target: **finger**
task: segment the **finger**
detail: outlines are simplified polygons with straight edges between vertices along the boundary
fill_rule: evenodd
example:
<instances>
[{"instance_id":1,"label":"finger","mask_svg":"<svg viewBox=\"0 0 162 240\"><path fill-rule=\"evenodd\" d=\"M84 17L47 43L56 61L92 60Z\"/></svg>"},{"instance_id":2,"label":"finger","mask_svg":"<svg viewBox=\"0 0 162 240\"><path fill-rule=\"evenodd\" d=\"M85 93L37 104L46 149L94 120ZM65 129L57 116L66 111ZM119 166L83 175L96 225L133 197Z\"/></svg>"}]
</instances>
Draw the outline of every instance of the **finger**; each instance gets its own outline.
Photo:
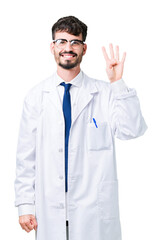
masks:
<instances>
[{"instance_id":1,"label":"finger","mask_svg":"<svg viewBox=\"0 0 162 240\"><path fill-rule=\"evenodd\" d=\"M27 232L29 232L33 229L30 229L26 224L23 229Z\"/></svg>"},{"instance_id":2,"label":"finger","mask_svg":"<svg viewBox=\"0 0 162 240\"><path fill-rule=\"evenodd\" d=\"M110 52L111 59L114 59L114 54L113 45L111 43L109 44Z\"/></svg>"},{"instance_id":3,"label":"finger","mask_svg":"<svg viewBox=\"0 0 162 240\"><path fill-rule=\"evenodd\" d=\"M116 61L115 59L111 61L109 65L109 67L110 69L118 64L117 59Z\"/></svg>"},{"instance_id":4,"label":"finger","mask_svg":"<svg viewBox=\"0 0 162 240\"><path fill-rule=\"evenodd\" d=\"M110 61L110 60L106 51L105 47L102 47L102 51L106 62L109 63Z\"/></svg>"},{"instance_id":5,"label":"finger","mask_svg":"<svg viewBox=\"0 0 162 240\"><path fill-rule=\"evenodd\" d=\"M33 221L34 230L38 229L37 228L37 222L35 218Z\"/></svg>"},{"instance_id":6,"label":"finger","mask_svg":"<svg viewBox=\"0 0 162 240\"><path fill-rule=\"evenodd\" d=\"M33 230L34 226L33 224L29 223L25 223L24 226L24 228L28 230L29 231Z\"/></svg>"},{"instance_id":7,"label":"finger","mask_svg":"<svg viewBox=\"0 0 162 240\"><path fill-rule=\"evenodd\" d=\"M32 219L30 219L24 223L24 227L25 227L31 231L31 229L32 231L34 227L34 223Z\"/></svg>"},{"instance_id":8,"label":"finger","mask_svg":"<svg viewBox=\"0 0 162 240\"><path fill-rule=\"evenodd\" d=\"M123 55L121 62L124 63L125 61L126 56L126 52L124 52Z\"/></svg>"},{"instance_id":9,"label":"finger","mask_svg":"<svg viewBox=\"0 0 162 240\"><path fill-rule=\"evenodd\" d=\"M22 224L20 224L23 230L27 231L25 232L30 232L30 230L26 224L24 223Z\"/></svg>"},{"instance_id":10,"label":"finger","mask_svg":"<svg viewBox=\"0 0 162 240\"><path fill-rule=\"evenodd\" d=\"M36 216L32 216L32 217L30 221L32 225L34 230L38 229L37 228L37 221L35 217Z\"/></svg>"},{"instance_id":11,"label":"finger","mask_svg":"<svg viewBox=\"0 0 162 240\"><path fill-rule=\"evenodd\" d=\"M35 225L34 228L34 230L37 230L37 225Z\"/></svg>"},{"instance_id":12,"label":"finger","mask_svg":"<svg viewBox=\"0 0 162 240\"><path fill-rule=\"evenodd\" d=\"M34 228L34 223L31 223L26 226L31 230L35 229Z\"/></svg>"},{"instance_id":13,"label":"finger","mask_svg":"<svg viewBox=\"0 0 162 240\"><path fill-rule=\"evenodd\" d=\"M116 58L118 62L119 60L119 46L116 46Z\"/></svg>"},{"instance_id":14,"label":"finger","mask_svg":"<svg viewBox=\"0 0 162 240\"><path fill-rule=\"evenodd\" d=\"M113 65L111 64L107 67L110 69L114 68L113 67Z\"/></svg>"}]
</instances>

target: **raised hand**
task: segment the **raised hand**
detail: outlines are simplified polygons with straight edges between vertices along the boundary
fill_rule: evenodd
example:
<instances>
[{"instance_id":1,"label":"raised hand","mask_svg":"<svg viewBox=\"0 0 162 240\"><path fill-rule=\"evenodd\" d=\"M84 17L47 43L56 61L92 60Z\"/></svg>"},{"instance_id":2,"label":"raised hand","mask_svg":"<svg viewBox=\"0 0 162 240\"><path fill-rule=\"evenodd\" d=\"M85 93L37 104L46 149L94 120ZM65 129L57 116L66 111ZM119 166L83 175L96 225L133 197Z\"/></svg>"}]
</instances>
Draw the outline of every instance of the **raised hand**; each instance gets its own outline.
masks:
<instances>
[{"instance_id":1,"label":"raised hand","mask_svg":"<svg viewBox=\"0 0 162 240\"><path fill-rule=\"evenodd\" d=\"M119 46L116 46L116 55L114 54L113 45L111 44L109 44L110 52L110 59L106 51L105 47L102 47L103 54L106 62L106 71L109 79L111 83L116 81L122 78L124 65L125 60L126 56L126 52L123 53L123 56L121 62L119 59Z\"/></svg>"}]
</instances>

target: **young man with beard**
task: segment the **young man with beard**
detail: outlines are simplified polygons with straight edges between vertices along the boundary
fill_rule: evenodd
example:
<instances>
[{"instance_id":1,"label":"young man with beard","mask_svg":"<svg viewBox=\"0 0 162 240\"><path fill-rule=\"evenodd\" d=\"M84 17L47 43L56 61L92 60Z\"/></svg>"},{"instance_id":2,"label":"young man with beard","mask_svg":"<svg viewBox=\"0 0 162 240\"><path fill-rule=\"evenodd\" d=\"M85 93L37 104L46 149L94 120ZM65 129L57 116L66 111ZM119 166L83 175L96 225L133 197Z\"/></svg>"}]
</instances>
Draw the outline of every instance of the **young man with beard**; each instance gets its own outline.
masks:
<instances>
[{"instance_id":1,"label":"young man with beard","mask_svg":"<svg viewBox=\"0 0 162 240\"><path fill-rule=\"evenodd\" d=\"M87 50L87 46L85 42L87 33L87 26L76 17L70 16L59 19L52 27L52 34L53 40L50 47L57 65L57 72L53 75L39 84L30 91L25 99L20 129L17 153L17 174L15 182L16 199L15 204L19 210L19 221L22 228L28 232L35 228L37 240L91 240L121 240L121 234L118 201L118 184L115 154L115 142L114 137L125 140L142 136L147 128L141 113L138 97L135 90L127 87L122 78L123 70L126 54L123 54L122 60L119 59L119 49L117 45L115 53L110 43L110 58L103 47L103 53L107 66L106 70L110 83L88 77L80 68L81 61Z\"/></svg>"}]
</instances>

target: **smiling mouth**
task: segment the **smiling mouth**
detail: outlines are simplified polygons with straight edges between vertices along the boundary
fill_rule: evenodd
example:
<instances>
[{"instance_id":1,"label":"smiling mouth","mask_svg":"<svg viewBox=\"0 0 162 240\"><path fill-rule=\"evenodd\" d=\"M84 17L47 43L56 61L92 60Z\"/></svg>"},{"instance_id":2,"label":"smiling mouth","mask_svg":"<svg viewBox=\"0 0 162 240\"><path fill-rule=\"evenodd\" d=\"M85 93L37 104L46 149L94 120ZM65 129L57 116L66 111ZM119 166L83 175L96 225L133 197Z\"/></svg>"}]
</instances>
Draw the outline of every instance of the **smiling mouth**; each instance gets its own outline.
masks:
<instances>
[{"instance_id":1,"label":"smiling mouth","mask_svg":"<svg viewBox=\"0 0 162 240\"><path fill-rule=\"evenodd\" d=\"M60 53L60 56L66 58L67 59L71 59L77 56L77 54L73 53Z\"/></svg>"}]
</instances>

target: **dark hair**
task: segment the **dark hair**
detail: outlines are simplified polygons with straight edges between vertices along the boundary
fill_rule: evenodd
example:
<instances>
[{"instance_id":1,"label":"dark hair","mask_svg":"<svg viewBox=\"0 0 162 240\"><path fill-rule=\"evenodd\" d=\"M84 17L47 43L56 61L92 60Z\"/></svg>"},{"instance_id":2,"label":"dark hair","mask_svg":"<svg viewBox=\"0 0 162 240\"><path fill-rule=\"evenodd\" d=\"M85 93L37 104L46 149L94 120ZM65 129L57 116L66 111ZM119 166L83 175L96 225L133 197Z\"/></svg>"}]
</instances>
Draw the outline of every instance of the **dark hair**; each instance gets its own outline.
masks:
<instances>
[{"instance_id":1,"label":"dark hair","mask_svg":"<svg viewBox=\"0 0 162 240\"><path fill-rule=\"evenodd\" d=\"M87 26L77 18L73 16L69 16L61 18L52 26L52 38L54 41L55 37L55 33L58 32L66 32L73 35L78 36L79 36L80 33L82 33L82 40L85 41L87 34Z\"/></svg>"}]
</instances>

